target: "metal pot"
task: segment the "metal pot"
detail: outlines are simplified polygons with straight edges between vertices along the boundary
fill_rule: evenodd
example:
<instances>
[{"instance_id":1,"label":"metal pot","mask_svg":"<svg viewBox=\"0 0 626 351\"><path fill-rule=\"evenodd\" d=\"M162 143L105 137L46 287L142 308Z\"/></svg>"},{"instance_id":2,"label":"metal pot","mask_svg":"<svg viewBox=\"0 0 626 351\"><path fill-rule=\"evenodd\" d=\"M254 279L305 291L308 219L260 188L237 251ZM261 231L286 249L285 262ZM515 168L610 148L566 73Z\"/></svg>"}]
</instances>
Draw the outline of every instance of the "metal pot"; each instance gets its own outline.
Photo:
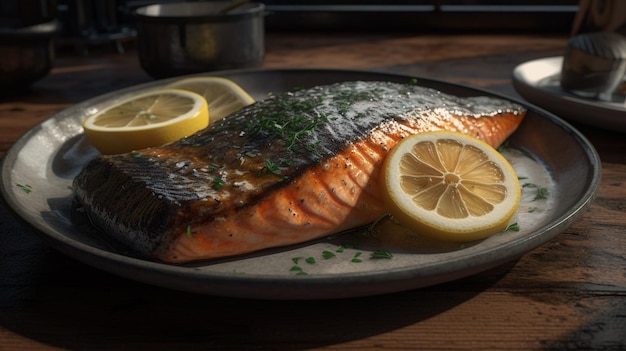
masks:
<instances>
[{"instance_id":1,"label":"metal pot","mask_svg":"<svg viewBox=\"0 0 626 351\"><path fill-rule=\"evenodd\" d=\"M25 27L49 22L57 18L57 0L0 0L0 27L5 28L14 28Z\"/></svg>"},{"instance_id":2,"label":"metal pot","mask_svg":"<svg viewBox=\"0 0 626 351\"><path fill-rule=\"evenodd\" d=\"M264 5L259 3L246 3L225 13L220 12L230 2L200 2L157 4L139 8L134 12L138 34L138 54L142 68L155 79L214 70L257 67L262 64L264 53Z\"/></svg>"},{"instance_id":3,"label":"metal pot","mask_svg":"<svg viewBox=\"0 0 626 351\"><path fill-rule=\"evenodd\" d=\"M60 30L60 24L56 20L44 23L18 28L0 28L0 94L13 94L21 92L40 79L47 75L52 68L54 56L53 40Z\"/></svg>"}]
</instances>

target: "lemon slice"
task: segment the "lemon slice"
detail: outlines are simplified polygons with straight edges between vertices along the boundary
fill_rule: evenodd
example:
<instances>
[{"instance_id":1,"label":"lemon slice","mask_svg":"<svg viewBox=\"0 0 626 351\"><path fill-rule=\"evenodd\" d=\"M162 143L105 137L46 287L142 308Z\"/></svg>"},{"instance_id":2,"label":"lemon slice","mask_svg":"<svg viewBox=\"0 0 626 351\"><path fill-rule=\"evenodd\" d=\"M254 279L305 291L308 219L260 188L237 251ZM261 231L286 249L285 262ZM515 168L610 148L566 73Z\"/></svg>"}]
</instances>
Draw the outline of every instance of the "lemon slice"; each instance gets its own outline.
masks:
<instances>
[{"instance_id":1,"label":"lemon slice","mask_svg":"<svg viewBox=\"0 0 626 351\"><path fill-rule=\"evenodd\" d=\"M181 89L191 91L203 96L207 100L210 117L210 123L213 123L242 108L255 102L251 96L239 86L231 80L219 77L194 77L179 80L167 85L166 88L170 88Z\"/></svg>"},{"instance_id":2,"label":"lemon slice","mask_svg":"<svg viewBox=\"0 0 626 351\"><path fill-rule=\"evenodd\" d=\"M449 241L464 242L486 238L505 229L515 213L520 201L521 191L516 173L509 163L500 153L484 142L463 134L444 131L438 131L414 135L399 142L385 159L381 175L384 200L390 214L402 225L423 236Z\"/></svg>"},{"instance_id":3,"label":"lemon slice","mask_svg":"<svg viewBox=\"0 0 626 351\"><path fill-rule=\"evenodd\" d=\"M167 89L142 93L123 100L105 108L97 113L86 118L83 122L83 127L87 138L102 154L117 154L150 147L163 145L180 139L206 127L209 123L208 108L206 100L198 94L183 90Z\"/></svg>"}]
</instances>

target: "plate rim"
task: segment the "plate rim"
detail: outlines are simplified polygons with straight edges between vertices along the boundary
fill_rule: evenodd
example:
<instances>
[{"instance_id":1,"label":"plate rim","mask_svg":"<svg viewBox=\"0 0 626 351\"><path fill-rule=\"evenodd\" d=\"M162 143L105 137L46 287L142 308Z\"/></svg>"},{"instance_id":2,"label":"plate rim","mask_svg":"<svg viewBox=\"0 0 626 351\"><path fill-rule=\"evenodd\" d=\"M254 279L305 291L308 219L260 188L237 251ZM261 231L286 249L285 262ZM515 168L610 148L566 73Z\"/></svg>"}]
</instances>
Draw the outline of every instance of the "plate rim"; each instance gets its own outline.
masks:
<instances>
[{"instance_id":1,"label":"plate rim","mask_svg":"<svg viewBox=\"0 0 626 351\"><path fill-rule=\"evenodd\" d=\"M312 275L302 279L295 279L290 276L270 275L255 279L223 272L212 272L211 276L191 270L184 266L179 266L144 260L101 249L69 238L60 233L49 233L47 228L40 228L31 222L15 209L13 196L6 185L7 180L6 172L11 172L7 164L14 163L18 152L30 138L40 130L47 121L62 118L69 111L99 100L122 93L164 84L168 81L188 77L184 76L152 81L99 95L64 109L50 116L31 128L13 143L0 162L3 177L0 187L1 196L16 219L54 248L88 265L128 278L128 266L134 271L149 273L150 269L158 270L169 278L179 280L179 286L172 287L170 283L161 285L148 278L135 278L134 280L171 289L200 293L247 298L276 299L314 299L354 297L380 294L406 290L406 280L420 278L415 266L384 270L394 274L379 274L383 272L365 272L347 273L340 281L336 275ZM556 115L518 99L471 86L408 75L368 70L318 69L250 69L214 72L208 72L201 75L265 74L315 72L358 74L403 78L413 78L433 84L444 86L454 86L480 93L499 97L518 103L557 124L561 128L569 131L589 156L593 169L592 183L581 198L563 216L554 219L547 225L529 234L499 246L496 248L513 248L515 254L495 261L487 260L488 252L484 252L480 255L464 255L454 258L451 262L464 260L468 256L479 257L483 260L464 272L441 269L430 275L428 284L413 283L409 289L424 287L471 275L516 259L532 249L551 239L579 218L587 209L593 201L599 185L601 165L599 157L592 145L580 132ZM284 293L272 294L269 288L273 284L288 285L291 292L301 292L302 295ZM218 289L209 292L190 283L200 281L208 283ZM340 288L347 286L358 286L364 289L361 293L347 292L342 293ZM254 287L263 289L259 294L240 292L243 285L247 289ZM374 285L365 280L373 275L381 276ZM85 256L95 256L103 261L93 262L86 260ZM107 266L114 263L126 265L116 270ZM318 292L305 292L313 286ZM193 281L187 281L187 286L185 279L190 277ZM440 275L438 281L433 276ZM388 284L381 288L378 284Z\"/></svg>"}]
</instances>

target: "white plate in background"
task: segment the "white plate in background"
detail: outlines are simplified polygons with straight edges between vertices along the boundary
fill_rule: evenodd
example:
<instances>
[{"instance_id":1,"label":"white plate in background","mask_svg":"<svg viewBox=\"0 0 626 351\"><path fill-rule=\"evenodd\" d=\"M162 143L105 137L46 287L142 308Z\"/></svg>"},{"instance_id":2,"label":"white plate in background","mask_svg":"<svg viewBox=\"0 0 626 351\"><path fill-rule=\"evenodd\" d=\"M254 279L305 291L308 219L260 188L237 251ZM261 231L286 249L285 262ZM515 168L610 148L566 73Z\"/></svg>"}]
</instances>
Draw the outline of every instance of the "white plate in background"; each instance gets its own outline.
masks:
<instances>
[{"instance_id":1,"label":"white plate in background","mask_svg":"<svg viewBox=\"0 0 626 351\"><path fill-rule=\"evenodd\" d=\"M560 80L563 57L559 56L534 60L518 65L513 72L513 85L517 92L528 101L549 111L568 121L574 122L621 132L626 132L626 97L622 94L615 94L613 103L579 97L564 91L560 86Z\"/></svg>"}]
</instances>

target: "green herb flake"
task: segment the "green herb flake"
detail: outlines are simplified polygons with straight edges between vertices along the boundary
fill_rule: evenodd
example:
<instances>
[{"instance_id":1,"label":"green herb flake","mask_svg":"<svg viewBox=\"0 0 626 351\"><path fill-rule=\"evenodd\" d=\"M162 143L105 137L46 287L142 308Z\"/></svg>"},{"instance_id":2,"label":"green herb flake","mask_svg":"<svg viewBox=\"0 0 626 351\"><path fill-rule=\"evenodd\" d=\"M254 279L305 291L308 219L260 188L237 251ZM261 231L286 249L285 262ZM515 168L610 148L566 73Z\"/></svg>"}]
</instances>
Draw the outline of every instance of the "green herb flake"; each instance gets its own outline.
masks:
<instances>
[{"instance_id":1,"label":"green herb flake","mask_svg":"<svg viewBox=\"0 0 626 351\"><path fill-rule=\"evenodd\" d=\"M219 177L214 177L212 183L212 188L215 190L220 190L222 187L224 183L224 181L223 179Z\"/></svg>"},{"instance_id":2,"label":"green herb flake","mask_svg":"<svg viewBox=\"0 0 626 351\"><path fill-rule=\"evenodd\" d=\"M296 275L308 275L301 267L296 265L297 266L292 266L290 269L290 271L295 272L297 272Z\"/></svg>"},{"instance_id":3,"label":"green herb flake","mask_svg":"<svg viewBox=\"0 0 626 351\"><path fill-rule=\"evenodd\" d=\"M543 199L547 199L549 192L547 188L543 187L542 187L540 188L539 188L536 195L535 200Z\"/></svg>"},{"instance_id":4,"label":"green herb flake","mask_svg":"<svg viewBox=\"0 0 626 351\"><path fill-rule=\"evenodd\" d=\"M417 78L411 78L408 83L408 85L414 86L418 84L418 82Z\"/></svg>"},{"instance_id":5,"label":"green herb flake","mask_svg":"<svg viewBox=\"0 0 626 351\"><path fill-rule=\"evenodd\" d=\"M16 186L22 190L27 194L30 194L32 191L32 187L29 185L25 184L21 184L17 183Z\"/></svg>"},{"instance_id":6,"label":"green herb flake","mask_svg":"<svg viewBox=\"0 0 626 351\"><path fill-rule=\"evenodd\" d=\"M382 250L378 250L373 252L372 252L370 256L373 259L392 259L393 257L393 256L390 252Z\"/></svg>"},{"instance_id":7,"label":"green herb flake","mask_svg":"<svg viewBox=\"0 0 626 351\"><path fill-rule=\"evenodd\" d=\"M269 172L273 174L279 175L280 173L280 169L278 165L270 160L266 160L265 163L265 169Z\"/></svg>"},{"instance_id":8,"label":"green herb flake","mask_svg":"<svg viewBox=\"0 0 626 351\"><path fill-rule=\"evenodd\" d=\"M192 234L191 227L189 224L186 229L186 233L188 237L189 235L191 238Z\"/></svg>"},{"instance_id":9,"label":"green herb flake","mask_svg":"<svg viewBox=\"0 0 626 351\"><path fill-rule=\"evenodd\" d=\"M345 247L343 246L339 246L335 251L338 253L343 253L345 251Z\"/></svg>"},{"instance_id":10,"label":"green herb flake","mask_svg":"<svg viewBox=\"0 0 626 351\"><path fill-rule=\"evenodd\" d=\"M313 257L309 257L305 259L305 263L306 262L310 264L315 264L316 262L315 258Z\"/></svg>"},{"instance_id":11,"label":"green herb flake","mask_svg":"<svg viewBox=\"0 0 626 351\"><path fill-rule=\"evenodd\" d=\"M354 256L351 261L352 262L356 263L360 263L363 261L359 258L362 254L362 252L356 252Z\"/></svg>"},{"instance_id":12,"label":"green herb flake","mask_svg":"<svg viewBox=\"0 0 626 351\"><path fill-rule=\"evenodd\" d=\"M497 151L500 153L506 152L509 148L508 140L507 140L497 148Z\"/></svg>"},{"instance_id":13,"label":"green herb flake","mask_svg":"<svg viewBox=\"0 0 626 351\"><path fill-rule=\"evenodd\" d=\"M532 207L528 209L528 213L532 213L536 211L537 209L537 207Z\"/></svg>"},{"instance_id":14,"label":"green herb flake","mask_svg":"<svg viewBox=\"0 0 626 351\"><path fill-rule=\"evenodd\" d=\"M505 228L505 231L513 231L518 232L520 229L518 223L515 223L511 224Z\"/></svg>"},{"instance_id":15,"label":"green herb flake","mask_svg":"<svg viewBox=\"0 0 626 351\"><path fill-rule=\"evenodd\" d=\"M536 184L530 183L526 183L522 185L522 188L536 188L537 186Z\"/></svg>"},{"instance_id":16,"label":"green herb flake","mask_svg":"<svg viewBox=\"0 0 626 351\"><path fill-rule=\"evenodd\" d=\"M281 170L278 164L268 159L269 160L265 160L264 166L255 174L259 177L270 173L276 175L280 175L281 171Z\"/></svg>"},{"instance_id":17,"label":"green herb flake","mask_svg":"<svg viewBox=\"0 0 626 351\"><path fill-rule=\"evenodd\" d=\"M302 258L303 257L294 257L293 259L292 257L292 261L294 264L298 264L299 262Z\"/></svg>"},{"instance_id":18,"label":"green herb flake","mask_svg":"<svg viewBox=\"0 0 626 351\"><path fill-rule=\"evenodd\" d=\"M381 221L390 215L389 213L385 213L380 216L373 222L371 223L363 233L364 236L369 237L375 238L377 237L379 233L376 227Z\"/></svg>"},{"instance_id":19,"label":"green herb flake","mask_svg":"<svg viewBox=\"0 0 626 351\"><path fill-rule=\"evenodd\" d=\"M335 257L336 255L332 252L324 250L322 253L322 257L325 259L329 259Z\"/></svg>"}]
</instances>

